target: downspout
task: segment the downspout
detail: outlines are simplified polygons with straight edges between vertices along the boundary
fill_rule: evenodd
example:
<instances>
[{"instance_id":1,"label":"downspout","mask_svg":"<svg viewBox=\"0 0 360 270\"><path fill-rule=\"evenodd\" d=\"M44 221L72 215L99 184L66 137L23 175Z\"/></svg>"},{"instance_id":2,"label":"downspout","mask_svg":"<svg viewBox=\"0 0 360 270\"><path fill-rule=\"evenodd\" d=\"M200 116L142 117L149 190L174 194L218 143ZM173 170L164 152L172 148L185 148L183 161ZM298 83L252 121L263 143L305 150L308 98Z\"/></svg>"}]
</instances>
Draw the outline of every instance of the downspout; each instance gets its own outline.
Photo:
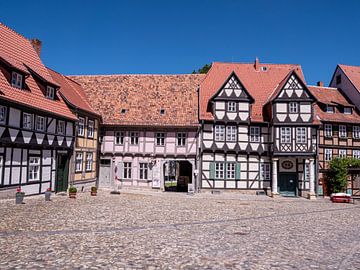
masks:
<instances>
[{"instance_id":1,"label":"downspout","mask_svg":"<svg viewBox=\"0 0 360 270\"><path fill-rule=\"evenodd\" d=\"M200 122L202 123L198 126L197 137L197 151L196 155L197 157L196 159L198 163L197 169L198 171L198 173L196 177L196 185L195 189L197 193L200 193L200 186L202 167L202 142L202 131L203 121Z\"/></svg>"}]
</instances>

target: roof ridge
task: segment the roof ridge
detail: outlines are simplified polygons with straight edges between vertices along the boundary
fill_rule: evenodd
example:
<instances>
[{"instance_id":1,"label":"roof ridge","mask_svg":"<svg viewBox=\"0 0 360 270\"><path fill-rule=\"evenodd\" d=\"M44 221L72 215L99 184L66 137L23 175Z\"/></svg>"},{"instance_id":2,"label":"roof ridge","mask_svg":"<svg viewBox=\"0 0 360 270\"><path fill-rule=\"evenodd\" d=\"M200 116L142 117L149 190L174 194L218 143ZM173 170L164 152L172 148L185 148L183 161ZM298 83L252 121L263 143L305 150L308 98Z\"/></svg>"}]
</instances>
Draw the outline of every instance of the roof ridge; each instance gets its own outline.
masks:
<instances>
[{"instance_id":1,"label":"roof ridge","mask_svg":"<svg viewBox=\"0 0 360 270\"><path fill-rule=\"evenodd\" d=\"M187 75L196 76L203 76L206 74L193 74L189 73L181 74L137 74L133 73L135 74L94 74L76 75L65 75L63 76L70 77L96 77L103 76L101 77L119 76L160 76L189 76Z\"/></svg>"},{"instance_id":2,"label":"roof ridge","mask_svg":"<svg viewBox=\"0 0 360 270\"><path fill-rule=\"evenodd\" d=\"M252 62L229 62L219 61L215 61L211 63L226 64L231 64L235 65L240 64L255 64ZM260 65L286 65L297 66L301 66L301 64L292 64L286 63L288 64L284 63L260 63Z\"/></svg>"},{"instance_id":3,"label":"roof ridge","mask_svg":"<svg viewBox=\"0 0 360 270\"><path fill-rule=\"evenodd\" d=\"M311 85L306 85L309 87L323 88L330 89L339 90L339 88L326 86Z\"/></svg>"}]
</instances>

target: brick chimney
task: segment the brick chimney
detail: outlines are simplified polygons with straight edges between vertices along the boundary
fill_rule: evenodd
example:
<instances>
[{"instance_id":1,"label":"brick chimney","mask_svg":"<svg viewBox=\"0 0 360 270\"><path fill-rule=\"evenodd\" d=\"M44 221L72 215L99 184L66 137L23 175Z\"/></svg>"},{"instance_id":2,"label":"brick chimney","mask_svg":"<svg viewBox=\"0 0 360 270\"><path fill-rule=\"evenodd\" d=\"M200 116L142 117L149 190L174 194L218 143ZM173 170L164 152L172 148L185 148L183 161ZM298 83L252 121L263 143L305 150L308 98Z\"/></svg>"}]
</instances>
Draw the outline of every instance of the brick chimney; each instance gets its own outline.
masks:
<instances>
[{"instance_id":1,"label":"brick chimney","mask_svg":"<svg viewBox=\"0 0 360 270\"><path fill-rule=\"evenodd\" d=\"M258 58L257 56L254 63L254 67L256 71L259 71L260 69L260 63Z\"/></svg>"},{"instance_id":2,"label":"brick chimney","mask_svg":"<svg viewBox=\"0 0 360 270\"><path fill-rule=\"evenodd\" d=\"M40 57L42 45L42 42L38 39L30 39L30 42L33 47L39 56Z\"/></svg>"},{"instance_id":3,"label":"brick chimney","mask_svg":"<svg viewBox=\"0 0 360 270\"><path fill-rule=\"evenodd\" d=\"M324 83L322 81L318 81L317 84L317 86L322 87L324 86Z\"/></svg>"}]
</instances>

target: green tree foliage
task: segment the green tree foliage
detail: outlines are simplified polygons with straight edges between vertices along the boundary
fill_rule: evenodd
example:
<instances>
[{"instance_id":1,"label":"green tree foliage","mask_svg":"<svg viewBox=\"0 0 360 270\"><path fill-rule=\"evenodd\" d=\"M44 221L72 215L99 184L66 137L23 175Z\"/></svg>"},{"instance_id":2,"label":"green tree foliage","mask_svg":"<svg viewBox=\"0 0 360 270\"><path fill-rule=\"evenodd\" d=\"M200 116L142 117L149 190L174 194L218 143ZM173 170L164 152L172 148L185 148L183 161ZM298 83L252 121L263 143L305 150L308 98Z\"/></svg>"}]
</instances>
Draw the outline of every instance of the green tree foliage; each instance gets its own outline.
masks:
<instances>
[{"instance_id":1,"label":"green tree foliage","mask_svg":"<svg viewBox=\"0 0 360 270\"><path fill-rule=\"evenodd\" d=\"M205 64L204 66L196 71L195 70L191 73L196 74L206 74L209 70L211 68L211 64Z\"/></svg>"},{"instance_id":2,"label":"green tree foliage","mask_svg":"<svg viewBox=\"0 0 360 270\"><path fill-rule=\"evenodd\" d=\"M329 192L332 193L343 192L346 190L348 177L348 168L355 167L360 167L360 161L359 159L351 158L333 158L329 163L329 169L330 169L327 175L327 187Z\"/></svg>"}]
</instances>

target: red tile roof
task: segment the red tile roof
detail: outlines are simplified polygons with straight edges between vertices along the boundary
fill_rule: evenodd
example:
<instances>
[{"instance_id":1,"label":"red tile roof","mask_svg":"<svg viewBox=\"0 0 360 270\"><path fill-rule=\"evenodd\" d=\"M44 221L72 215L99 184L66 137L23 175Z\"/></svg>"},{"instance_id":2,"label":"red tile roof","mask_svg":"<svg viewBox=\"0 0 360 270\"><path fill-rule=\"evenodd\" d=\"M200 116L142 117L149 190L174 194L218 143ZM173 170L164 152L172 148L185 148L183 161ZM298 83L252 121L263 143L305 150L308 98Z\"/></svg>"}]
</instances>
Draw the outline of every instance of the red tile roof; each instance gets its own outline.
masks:
<instances>
[{"instance_id":1,"label":"red tile roof","mask_svg":"<svg viewBox=\"0 0 360 270\"><path fill-rule=\"evenodd\" d=\"M53 85L58 85L53 80L39 57L30 43L27 39L6 26L0 23L0 56L8 63L18 69L23 69L31 74L31 75L26 78L25 82L28 88L28 90L13 88L4 74L0 69L0 98L9 101L41 110L50 113L74 120L78 120L77 119L67 106L60 96L58 95L56 100L51 100L46 98L35 79L38 75L44 80Z\"/></svg>"},{"instance_id":2,"label":"red tile roof","mask_svg":"<svg viewBox=\"0 0 360 270\"><path fill-rule=\"evenodd\" d=\"M103 122L105 125L162 126L166 126L173 127L178 126L189 127L198 125L198 98L197 91L201 81L205 76L201 74L191 74L187 75L112 75L78 76L68 76L72 79L80 83L83 87L93 108L103 117ZM165 110L164 115L160 114L161 109ZM121 110L127 110L123 114Z\"/></svg>"},{"instance_id":3,"label":"red tile roof","mask_svg":"<svg viewBox=\"0 0 360 270\"><path fill-rule=\"evenodd\" d=\"M69 78L55 71L48 68L48 71L52 77L55 82L60 85L60 92L66 101L72 106L79 109L95 115L99 117L101 116L91 107L84 90L81 85Z\"/></svg>"},{"instance_id":4,"label":"red tile roof","mask_svg":"<svg viewBox=\"0 0 360 270\"><path fill-rule=\"evenodd\" d=\"M252 106L251 121L264 121L263 114L263 106L270 100L280 83L287 77L290 72L295 71L304 82L305 84L303 73L300 65L290 64L260 64L260 67L266 67L267 71L256 70L253 63L226 63L214 62L202 83L200 89L200 120L213 120L213 115L208 109L208 103L213 96L222 86L233 71L235 73L243 85L255 101Z\"/></svg>"},{"instance_id":5,"label":"red tile roof","mask_svg":"<svg viewBox=\"0 0 360 270\"><path fill-rule=\"evenodd\" d=\"M359 92L360 92L360 66L351 66L345 65L339 64L341 65L338 65L343 71L349 79Z\"/></svg>"}]
</instances>

